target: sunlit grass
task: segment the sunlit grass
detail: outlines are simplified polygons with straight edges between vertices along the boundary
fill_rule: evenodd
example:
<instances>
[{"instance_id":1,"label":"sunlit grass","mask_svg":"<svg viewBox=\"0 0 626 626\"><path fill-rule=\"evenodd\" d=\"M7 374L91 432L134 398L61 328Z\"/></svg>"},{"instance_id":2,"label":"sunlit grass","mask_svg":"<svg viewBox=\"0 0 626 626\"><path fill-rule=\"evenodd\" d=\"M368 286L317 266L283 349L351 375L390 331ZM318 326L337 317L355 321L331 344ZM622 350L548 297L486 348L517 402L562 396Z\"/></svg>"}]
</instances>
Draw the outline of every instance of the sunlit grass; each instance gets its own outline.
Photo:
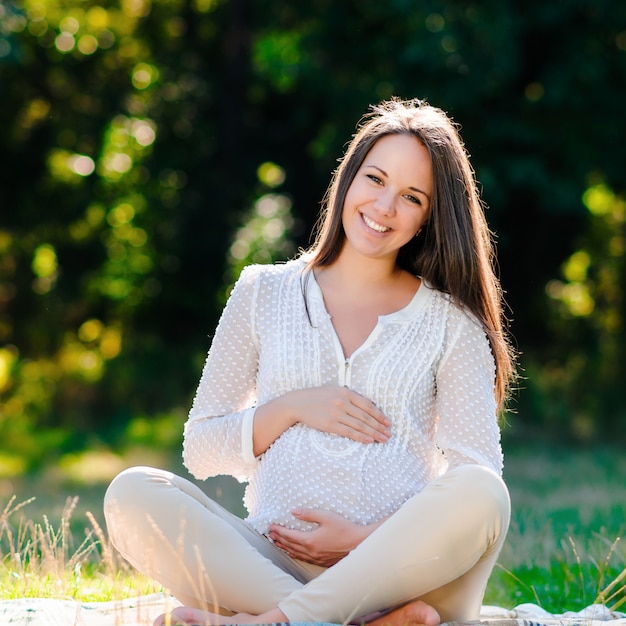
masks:
<instances>
[{"instance_id":1,"label":"sunlit grass","mask_svg":"<svg viewBox=\"0 0 626 626\"><path fill-rule=\"evenodd\" d=\"M525 603L534 603L551 612L579 611L592 604L602 604L613 610L623 610L626 603L626 566L623 547L619 538L598 537L583 553L579 552L577 541L584 544L586 539L569 536L551 542L541 559L528 558L522 563L507 567L505 554L500 560L491 578L485 602L510 608ZM516 549L524 550L523 545ZM533 551L539 551L534 546Z\"/></svg>"},{"instance_id":2,"label":"sunlit grass","mask_svg":"<svg viewBox=\"0 0 626 626\"><path fill-rule=\"evenodd\" d=\"M81 601L107 601L154 593L162 591L161 587L128 567L117 557L95 517L88 511L85 516L86 525L80 533L72 529L78 498L68 498L60 520L56 524L45 515L38 521L27 516L27 511L34 499L18 502L15 497L11 497L0 515L0 549L3 555L0 565L0 597L7 599L38 597L72 598Z\"/></svg>"},{"instance_id":3,"label":"sunlit grass","mask_svg":"<svg viewBox=\"0 0 626 626\"><path fill-rule=\"evenodd\" d=\"M505 455L505 478L510 488L513 510L510 530L498 564L489 583L485 602L508 607L524 603L536 603L551 612L578 611L591 604L603 604L615 610L626 610L626 547L622 539L626 526L626 459L619 448L572 449L536 446L513 449Z\"/></svg>"}]
</instances>

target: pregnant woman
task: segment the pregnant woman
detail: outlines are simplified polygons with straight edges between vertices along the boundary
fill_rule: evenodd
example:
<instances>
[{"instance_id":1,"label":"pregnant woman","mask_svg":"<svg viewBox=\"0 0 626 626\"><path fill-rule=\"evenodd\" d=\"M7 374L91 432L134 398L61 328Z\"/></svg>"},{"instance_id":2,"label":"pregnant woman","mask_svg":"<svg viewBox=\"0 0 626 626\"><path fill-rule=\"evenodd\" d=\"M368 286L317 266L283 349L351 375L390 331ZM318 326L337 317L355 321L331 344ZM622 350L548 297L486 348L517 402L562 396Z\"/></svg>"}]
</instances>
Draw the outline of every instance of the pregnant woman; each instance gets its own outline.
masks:
<instances>
[{"instance_id":1,"label":"pregnant woman","mask_svg":"<svg viewBox=\"0 0 626 626\"><path fill-rule=\"evenodd\" d=\"M184 432L184 463L198 480L225 473L248 483L244 499L249 515L244 521L219 506L188 480L165 471L143 467L127 469L112 481L105 498L105 514L112 543L127 561L165 586L183 605L170 616L175 623L362 622L435 626L441 621L477 619L486 585L507 532L510 509L508 492L501 478L502 458L497 417L514 372L514 361L504 326L500 285L492 267L494 252L471 165L455 126L443 111L422 102L393 100L376 105L363 119L329 185L313 247L285 264L248 266L237 281L217 327Z\"/></svg>"}]
</instances>

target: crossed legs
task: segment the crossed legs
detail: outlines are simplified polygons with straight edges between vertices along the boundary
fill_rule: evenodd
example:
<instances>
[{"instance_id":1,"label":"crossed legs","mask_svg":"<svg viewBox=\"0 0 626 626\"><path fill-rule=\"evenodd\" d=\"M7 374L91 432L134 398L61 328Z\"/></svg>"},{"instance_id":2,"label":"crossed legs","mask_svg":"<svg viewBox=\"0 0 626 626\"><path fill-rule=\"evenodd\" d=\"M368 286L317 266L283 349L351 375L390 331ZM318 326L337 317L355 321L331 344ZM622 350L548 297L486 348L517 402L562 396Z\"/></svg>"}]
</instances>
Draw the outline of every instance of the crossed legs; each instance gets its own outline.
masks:
<instances>
[{"instance_id":1,"label":"crossed legs","mask_svg":"<svg viewBox=\"0 0 626 626\"><path fill-rule=\"evenodd\" d=\"M224 615L237 613L236 623L244 623L246 614L255 621L311 621L346 622L382 609L393 609L385 615L371 616L377 623L395 623L395 617L432 626L440 621L477 619L487 581L505 537L509 518L509 495L500 478L484 467L469 465L454 469L430 483L345 558L327 570L291 559L264 538L203 494L194 484L170 473L148 468L129 469L114 480L105 497L105 513L112 542L126 559L143 572L161 582L187 607ZM215 624L216 616L204 616ZM230 621L225 617L218 620L223 623Z\"/></svg>"}]
</instances>

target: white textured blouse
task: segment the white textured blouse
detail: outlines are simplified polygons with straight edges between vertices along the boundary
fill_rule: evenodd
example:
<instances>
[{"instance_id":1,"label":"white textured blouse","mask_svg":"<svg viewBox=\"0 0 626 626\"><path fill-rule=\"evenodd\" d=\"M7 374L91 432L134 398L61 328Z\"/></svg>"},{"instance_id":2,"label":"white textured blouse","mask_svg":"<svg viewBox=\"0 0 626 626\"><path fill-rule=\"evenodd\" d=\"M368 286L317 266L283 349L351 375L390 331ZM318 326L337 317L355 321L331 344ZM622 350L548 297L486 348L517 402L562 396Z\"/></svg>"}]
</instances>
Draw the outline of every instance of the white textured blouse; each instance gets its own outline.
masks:
<instances>
[{"instance_id":1,"label":"white textured blouse","mask_svg":"<svg viewBox=\"0 0 626 626\"><path fill-rule=\"evenodd\" d=\"M244 503L249 513L248 522L263 534L272 522L303 530L315 526L292 517L291 510L301 507L333 511L359 524L370 524L389 515L436 477L458 464L477 463L502 473L502 456L494 392L495 366L488 340L476 318L453 303L450 297L427 286L424 280L409 304L395 313L381 316L368 339L346 360L313 272L303 273L304 263L301 259L278 265L256 265L245 268L233 290L219 322L184 431L184 464L197 479L226 473L247 482ZM292 390L324 385L345 385L374 402L391 422L391 436L387 442L366 444L297 424L286 430L259 458L253 455L252 430L255 408Z\"/></svg>"}]
</instances>

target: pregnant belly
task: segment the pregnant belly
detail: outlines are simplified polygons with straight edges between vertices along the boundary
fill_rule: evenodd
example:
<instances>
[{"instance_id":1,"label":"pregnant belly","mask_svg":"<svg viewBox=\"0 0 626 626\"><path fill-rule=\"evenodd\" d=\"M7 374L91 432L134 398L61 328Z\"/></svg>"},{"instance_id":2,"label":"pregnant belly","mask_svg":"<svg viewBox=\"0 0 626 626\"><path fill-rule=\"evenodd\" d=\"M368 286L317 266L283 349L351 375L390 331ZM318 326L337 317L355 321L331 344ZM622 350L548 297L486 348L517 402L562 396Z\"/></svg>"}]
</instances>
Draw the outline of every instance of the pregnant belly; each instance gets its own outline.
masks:
<instances>
[{"instance_id":1,"label":"pregnant belly","mask_svg":"<svg viewBox=\"0 0 626 626\"><path fill-rule=\"evenodd\" d=\"M410 497L419 491L423 485L419 465L408 453L388 444L363 444L305 428L292 429L279 438L264 455L246 490L245 503L250 514L248 520L262 533L270 523L279 523L291 528L307 530L315 526L293 518L291 511L296 508L322 509L335 512L356 523L365 524L377 521L395 511Z\"/></svg>"}]
</instances>

